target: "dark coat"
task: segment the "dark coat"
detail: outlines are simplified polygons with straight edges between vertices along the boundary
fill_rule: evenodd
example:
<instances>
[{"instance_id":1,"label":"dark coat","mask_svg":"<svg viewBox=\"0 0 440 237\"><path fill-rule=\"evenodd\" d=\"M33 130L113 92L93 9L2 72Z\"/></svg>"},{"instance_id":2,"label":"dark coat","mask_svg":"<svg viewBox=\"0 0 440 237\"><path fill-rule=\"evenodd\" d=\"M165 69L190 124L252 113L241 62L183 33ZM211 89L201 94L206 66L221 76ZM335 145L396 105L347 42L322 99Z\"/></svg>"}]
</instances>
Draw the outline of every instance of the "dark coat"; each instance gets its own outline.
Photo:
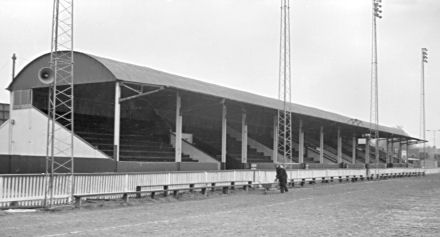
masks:
<instances>
[{"instance_id":1,"label":"dark coat","mask_svg":"<svg viewBox=\"0 0 440 237\"><path fill-rule=\"evenodd\" d=\"M281 182L287 182L287 173L285 169L280 167L277 167L276 170L276 178Z\"/></svg>"}]
</instances>

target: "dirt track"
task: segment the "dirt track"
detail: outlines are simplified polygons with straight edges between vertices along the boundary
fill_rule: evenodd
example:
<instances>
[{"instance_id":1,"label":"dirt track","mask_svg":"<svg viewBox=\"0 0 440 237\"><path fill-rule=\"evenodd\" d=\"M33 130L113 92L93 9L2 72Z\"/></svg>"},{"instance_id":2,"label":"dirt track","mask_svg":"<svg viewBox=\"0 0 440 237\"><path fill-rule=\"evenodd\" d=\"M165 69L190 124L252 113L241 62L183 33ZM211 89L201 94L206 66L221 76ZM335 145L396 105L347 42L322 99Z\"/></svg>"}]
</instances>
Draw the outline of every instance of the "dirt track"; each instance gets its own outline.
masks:
<instances>
[{"instance_id":1,"label":"dirt track","mask_svg":"<svg viewBox=\"0 0 440 237\"><path fill-rule=\"evenodd\" d=\"M0 212L0 236L208 236L377 236L439 236L440 230L440 174L423 177L403 178L379 181L307 186L303 188L295 188L284 194L274 191L264 195L261 190L246 192L240 191L227 195L216 193L207 198L200 196L183 196L179 201L172 198L132 202L129 206L123 206L118 202L100 202L89 204L87 208L52 212L14 213Z\"/></svg>"}]
</instances>

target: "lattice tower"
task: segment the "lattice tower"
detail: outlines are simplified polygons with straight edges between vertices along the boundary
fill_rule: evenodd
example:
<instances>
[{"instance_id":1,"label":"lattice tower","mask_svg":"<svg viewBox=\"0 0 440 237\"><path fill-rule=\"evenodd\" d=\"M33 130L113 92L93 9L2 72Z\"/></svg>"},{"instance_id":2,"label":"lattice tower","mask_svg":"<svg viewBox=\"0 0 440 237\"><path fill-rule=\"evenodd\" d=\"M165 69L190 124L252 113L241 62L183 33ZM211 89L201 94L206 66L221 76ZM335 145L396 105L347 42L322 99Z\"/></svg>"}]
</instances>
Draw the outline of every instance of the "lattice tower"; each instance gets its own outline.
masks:
<instances>
[{"instance_id":1,"label":"lattice tower","mask_svg":"<svg viewBox=\"0 0 440 237\"><path fill-rule=\"evenodd\" d=\"M425 63L428 63L428 51L426 48L422 48L421 51L422 55L421 56L421 76L420 97L420 137L424 140L426 140L426 131L425 124L426 126L425 109ZM423 146L423 158L425 158L426 154L426 144L424 141Z\"/></svg>"},{"instance_id":2,"label":"lattice tower","mask_svg":"<svg viewBox=\"0 0 440 237\"><path fill-rule=\"evenodd\" d=\"M289 0L281 0L280 37L280 47L279 70L279 88L278 99L283 101L283 110L278 110L278 152L283 155L283 160L278 159L279 162L292 162L292 117L289 108L291 101L291 79L290 44L290 7Z\"/></svg>"},{"instance_id":3,"label":"lattice tower","mask_svg":"<svg viewBox=\"0 0 440 237\"><path fill-rule=\"evenodd\" d=\"M50 207L55 203L57 198L68 198L71 202L73 193L74 151L73 139L74 125L74 92L73 81L74 81L73 68L73 0L54 0L53 5L53 13L51 43L50 68L52 69L54 78L53 82L49 87L48 122L47 141L46 164L46 174L48 178L45 200L45 206ZM63 173L68 175L64 181L64 185L55 185L54 180L54 175L58 173ZM55 191L58 193L71 193L66 197L54 196ZM68 133L62 132L67 128Z\"/></svg>"},{"instance_id":4,"label":"lattice tower","mask_svg":"<svg viewBox=\"0 0 440 237\"><path fill-rule=\"evenodd\" d=\"M370 129L369 127L370 134L370 138L374 139L375 145L375 155L376 163L380 162L379 161L379 128L378 91L378 71L377 67L378 63L377 56L377 39L376 20L382 18L381 13L382 13L380 4L381 0L372 0L372 13L373 11L372 18L372 60L371 75L370 98Z\"/></svg>"}]
</instances>

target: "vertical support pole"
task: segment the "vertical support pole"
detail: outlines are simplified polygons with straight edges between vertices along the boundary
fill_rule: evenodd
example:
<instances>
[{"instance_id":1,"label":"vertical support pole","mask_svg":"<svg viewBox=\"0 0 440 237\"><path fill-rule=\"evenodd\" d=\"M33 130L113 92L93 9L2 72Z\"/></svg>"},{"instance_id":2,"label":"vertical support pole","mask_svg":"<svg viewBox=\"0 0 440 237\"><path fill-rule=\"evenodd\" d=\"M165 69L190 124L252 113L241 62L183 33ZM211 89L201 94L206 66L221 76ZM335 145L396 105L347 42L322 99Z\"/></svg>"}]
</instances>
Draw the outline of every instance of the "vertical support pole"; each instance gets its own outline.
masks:
<instances>
[{"instance_id":1,"label":"vertical support pole","mask_svg":"<svg viewBox=\"0 0 440 237\"><path fill-rule=\"evenodd\" d=\"M4 199L3 198L7 195L9 194L4 193L3 189L4 185L3 182L4 178L2 177L0 177L0 198Z\"/></svg>"},{"instance_id":2,"label":"vertical support pole","mask_svg":"<svg viewBox=\"0 0 440 237\"><path fill-rule=\"evenodd\" d=\"M10 91L10 97L9 116L9 125L8 144L8 154L10 157L8 158L12 159L13 145L13 122L13 114L14 96L14 92L12 91ZM12 56L12 78L11 82L13 82L15 77L15 70L16 62L17 56L16 58L15 52Z\"/></svg>"},{"instance_id":3,"label":"vertical support pole","mask_svg":"<svg viewBox=\"0 0 440 237\"><path fill-rule=\"evenodd\" d=\"M424 140L426 140L426 127L425 129L426 121L425 100L425 79L424 66L428 59L427 49L422 47L421 51L422 51L421 72L421 88L420 86L421 92L421 103L420 108L421 106L420 117L421 122L420 127L420 137ZM421 162L424 162L421 164L423 168L424 166L426 157L427 159L426 153L426 144L424 141L423 146L423 156Z\"/></svg>"},{"instance_id":4,"label":"vertical support pole","mask_svg":"<svg viewBox=\"0 0 440 237\"><path fill-rule=\"evenodd\" d=\"M131 187L129 189L129 175L127 174L125 174L124 179L124 185L123 189L125 193L126 192L130 191Z\"/></svg>"},{"instance_id":5,"label":"vertical support pole","mask_svg":"<svg viewBox=\"0 0 440 237\"><path fill-rule=\"evenodd\" d=\"M366 138L365 151L365 164L369 164L370 162L370 138L368 137Z\"/></svg>"},{"instance_id":6,"label":"vertical support pole","mask_svg":"<svg viewBox=\"0 0 440 237\"><path fill-rule=\"evenodd\" d=\"M394 147L394 140L392 137L391 142L391 147L390 151L391 149L390 156L391 154L390 159L389 163L394 163L394 156L395 152Z\"/></svg>"},{"instance_id":7,"label":"vertical support pole","mask_svg":"<svg viewBox=\"0 0 440 237\"><path fill-rule=\"evenodd\" d=\"M223 102L222 107L222 130L221 155L221 167L222 169L226 169L226 165L227 143L227 107L225 103L226 102Z\"/></svg>"},{"instance_id":8,"label":"vertical support pole","mask_svg":"<svg viewBox=\"0 0 440 237\"><path fill-rule=\"evenodd\" d=\"M15 53L13 53L11 60L12 58L12 81L14 80L15 76L15 72L16 60L17 58Z\"/></svg>"},{"instance_id":9,"label":"vertical support pole","mask_svg":"<svg viewBox=\"0 0 440 237\"><path fill-rule=\"evenodd\" d=\"M272 157L273 163L277 163L278 161L278 145L279 140L278 125L278 116L274 116L273 129L273 153Z\"/></svg>"},{"instance_id":10,"label":"vertical support pole","mask_svg":"<svg viewBox=\"0 0 440 237\"><path fill-rule=\"evenodd\" d=\"M379 136L375 136L378 138L375 138L375 160L376 164L379 164L380 162L380 148L379 146L380 140ZM379 134L377 130L376 133L377 134Z\"/></svg>"},{"instance_id":11,"label":"vertical support pole","mask_svg":"<svg viewBox=\"0 0 440 237\"><path fill-rule=\"evenodd\" d=\"M247 116L246 112L244 109L242 112L242 136L241 141L242 139L241 146L241 156L242 160L241 160L243 168L246 168L247 160L247 155L248 137Z\"/></svg>"},{"instance_id":12,"label":"vertical support pole","mask_svg":"<svg viewBox=\"0 0 440 237\"><path fill-rule=\"evenodd\" d=\"M8 143L8 153L11 157L13 153L13 126L12 121L14 120L13 115L14 97L14 93L12 90L10 93L10 99L9 116L9 126Z\"/></svg>"},{"instance_id":13,"label":"vertical support pole","mask_svg":"<svg viewBox=\"0 0 440 237\"><path fill-rule=\"evenodd\" d=\"M307 158L307 147L305 145L305 133L303 128L301 133L302 153L302 162L300 163L305 163L304 158Z\"/></svg>"},{"instance_id":14,"label":"vertical support pole","mask_svg":"<svg viewBox=\"0 0 440 237\"><path fill-rule=\"evenodd\" d=\"M380 9L381 5L379 4L380 0L372 0L372 7L373 11L372 18L372 25L373 29L372 34L372 66L371 70L370 107L370 137L374 138L375 142L375 161L378 165L380 156L379 145L379 137L380 139L379 130L379 114L378 91L378 69L377 64L378 66L377 53L377 30L376 18L382 18Z\"/></svg>"},{"instance_id":15,"label":"vertical support pole","mask_svg":"<svg viewBox=\"0 0 440 237\"><path fill-rule=\"evenodd\" d=\"M319 156L320 164L323 164L324 162L324 128L321 124L320 129L320 152Z\"/></svg>"},{"instance_id":16,"label":"vertical support pole","mask_svg":"<svg viewBox=\"0 0 440 237\"><path fill-rule=\"evenodd\" d=\"M356 164L356 159L357 153L356 155L357 139L355 133L353 133L352 140L352 164Z\"/></svg>"},{"instance_id":17,"label":"vertical support pole","mask_svg":"<svg viewBox=\"0 0 440 237\"><path fill-rule=\"evenodd\" d=\"M298 162L300 163L304 163L304 137L303 126L303 122L301 118L299 121L299 141L298 148L299 146L298 157Z\"/></svg>"},{"instance_id":18,"label":"vertical support pole","mask_svg":"<svg viewBox=\"0 0 440 237\"><path fill-rule=\"evenodd\" d=\"M408 163L409 153L409 142L410 141L406 140L406 156L405 163Z\"/></svg>"},{"instance_id":19,"label":"vertical support pole","mask_svg":"<svg viewBox=\"0 0 440 237\"><path fill-rule=\"evenodd\" d=\"M398 152L397 157L398 155L398 159L397 163L401 163L402 155L402 144L400 140L399 141L398 148Z\"/></svg>"},{"instance_id":20,"label":"vertical support pole","mask_svg":"<svg viewBox=\"0 0 440 237\"><path fill-rule=\"evenodd\" d=\"M389 141L389 139L387 139L389 138L385 139L386 155L386 163L391 163L389 162L390 158L390 153L389 144L390 146Z\"/></svg>"},{"instance_id":21,"label":"vertical support pole","mask_svg":"<svg viewBox=\"0 0 440 237\"><path fill-rule=\"evenodd\" d=\"M338 127L337 134L337 162L339 165L342 161L342 139L341 134L340 127Z\"/></svg>"},{"instance_id":22,"label":"vertical support pole","mask_svg":"<svg viewBox=\"0 0 440 237\"><path fill-rule=\"evenodd\" d=\"M119 161L120 140L120 104L121 90L120 83L118 80L115 84L115 97L114 104L115 102L114 113L114 143L113 156L115 161Z\"/></svg>"},{"instance_id":23,"label":"vertical support pole","mask_svg":"<svg viewBox=\"0 0 440 237\"><path fill-rule=\"evenodd\" d=\"M175 111L176 116L175 121L176 119L175 128L176 133L175 136L175 161L177 164L178 170L180 170L180 165L182 157L182 122L181 103L181 97L178 91L176 93L176 113Z\"/></svg>"}]
</instances>

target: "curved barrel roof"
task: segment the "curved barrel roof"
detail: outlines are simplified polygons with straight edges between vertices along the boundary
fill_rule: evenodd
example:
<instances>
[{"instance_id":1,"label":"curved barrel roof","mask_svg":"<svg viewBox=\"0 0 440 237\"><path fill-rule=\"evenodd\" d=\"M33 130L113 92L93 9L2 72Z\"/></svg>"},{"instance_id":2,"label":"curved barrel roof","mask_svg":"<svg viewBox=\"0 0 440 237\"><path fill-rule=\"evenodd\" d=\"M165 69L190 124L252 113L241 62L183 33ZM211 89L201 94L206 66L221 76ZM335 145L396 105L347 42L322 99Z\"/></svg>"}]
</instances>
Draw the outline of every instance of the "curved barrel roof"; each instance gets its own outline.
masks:
<instances>
[{"instance_id":1,"label":"curved barrel roof","mask_svg":"<svg viewBox=\"0 0 440 237\"><path fill-rule=\"evenodd\" d=\"M279 100L217 85L164 72L142 66L135 65L93 55L79 52L75 52L74 55L75 64L74 68L75 84L93 83L115 81L122 81L162 86L224 98L230 100L275 109L283 109L283 102ZM42 87L46 87L37 78L37 72L42 67L48 67L51 54L45 54L32 61L20 72L9 86L8 90L16 90ZM352 126L366 128L370 128L370 123L342 115L307 106L291 103L288 109L294 113L331 121ZM403 129L384 126L379 126L379 131L418 140L420 139L410 137ZM352 123L356 121L356 126Z\"/></svg>"}]
</instances>

